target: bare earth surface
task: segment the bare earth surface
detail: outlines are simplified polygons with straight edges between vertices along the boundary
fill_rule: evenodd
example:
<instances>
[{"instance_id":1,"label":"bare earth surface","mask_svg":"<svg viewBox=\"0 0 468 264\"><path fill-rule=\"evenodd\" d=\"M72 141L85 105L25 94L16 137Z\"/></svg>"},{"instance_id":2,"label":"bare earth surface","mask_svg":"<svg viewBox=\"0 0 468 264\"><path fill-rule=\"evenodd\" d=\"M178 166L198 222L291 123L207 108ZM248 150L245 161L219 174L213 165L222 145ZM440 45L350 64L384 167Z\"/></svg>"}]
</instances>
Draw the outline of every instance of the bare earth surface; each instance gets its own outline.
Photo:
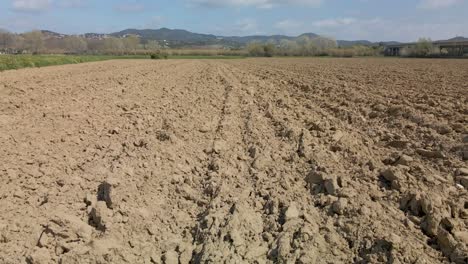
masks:
<instances>
[{"instance_id":1,"label":"bare earth surface","mask_svg":"<svg viewBox=\"0 0 468 264\"><path fill-rule=\"evenodd\" d=\"M468 60L344 59L253 59L243 60L114 61L0 72L0 263L374 263L468 263Z\"/></svg>"}]
</instances>

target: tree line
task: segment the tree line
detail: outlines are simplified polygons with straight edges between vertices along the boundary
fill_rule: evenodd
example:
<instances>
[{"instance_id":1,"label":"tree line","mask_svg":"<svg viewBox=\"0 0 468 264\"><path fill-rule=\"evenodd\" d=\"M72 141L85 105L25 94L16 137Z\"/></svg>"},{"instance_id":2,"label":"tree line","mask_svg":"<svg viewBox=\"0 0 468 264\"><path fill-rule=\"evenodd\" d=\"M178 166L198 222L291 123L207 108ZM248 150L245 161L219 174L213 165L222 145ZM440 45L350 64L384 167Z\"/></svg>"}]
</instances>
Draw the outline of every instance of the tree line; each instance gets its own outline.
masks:
<instances>
[{"instance_id":1,"label":"tree line","mask_svg":"<svg viewBox=\"0 0 468 264\"><path fill-rule=\"evenodd\" d=\"M324 37L320 36L311 38L307 36L302 36L296 40L291 40L285 39L278 41L268 41L267 43L253 42L247 45L247 51L250 56L270 57L275 56L331 56L342 57L365 56L376 56L381 54L382 49L379 47L356 46L343 48L344 47L338 47L337 41L331 38Z\"/></svg>"},{"instance_id":2,"label":"tree line","mask_svg":"<svg viewBox=\"0 0 468 264\"><path fill-rule=\"evenodd\" d=\"M51 37L39 31L33 31L20 34L11 33L0 29L0 52L16 54L26 53L33 54L99 54L122 55L145 54L155 54L168 47L162 47L158 41L154 40L148 40L142 41L138 36L130 35L120 38L108 36L101 38L88 38L78 35L73 35L58 37ZM265 43L257 42L249 43L244 50L216 50L216 55L243 55L268 57L277 56L333 56L342 57L365 56L373 56L380 55L381 51L380 47L373 47L357 46L345 48L338 47L336 40L320 36L311 38L306 35L294 40L285 39L277 41L271 40ZM206 51L201 49L192 49L193 56ZM170 53L179 51L177 50L165 50ZM214 53L209 50L209 54Z\"/></svg>"},{"instance_id":3,"label":"tree line","mask_svg":"<svg viewBox=\"0 0 468 264\"><path fill-rule=\"evenodd\" d=\"M20 34L15 34L4 30L0 30L0 52L13 53L50 54L114 54L118 55L131 54L135 54L139 51L147 51L149 52L161 49L161 47L157 41L148 41L142 44L138 36L131 35L121 38L114 37L96 38L86 38L82 36L75 35L60 37L48 37L40 31L33 31Z\"/></svg>"}]
</instances>

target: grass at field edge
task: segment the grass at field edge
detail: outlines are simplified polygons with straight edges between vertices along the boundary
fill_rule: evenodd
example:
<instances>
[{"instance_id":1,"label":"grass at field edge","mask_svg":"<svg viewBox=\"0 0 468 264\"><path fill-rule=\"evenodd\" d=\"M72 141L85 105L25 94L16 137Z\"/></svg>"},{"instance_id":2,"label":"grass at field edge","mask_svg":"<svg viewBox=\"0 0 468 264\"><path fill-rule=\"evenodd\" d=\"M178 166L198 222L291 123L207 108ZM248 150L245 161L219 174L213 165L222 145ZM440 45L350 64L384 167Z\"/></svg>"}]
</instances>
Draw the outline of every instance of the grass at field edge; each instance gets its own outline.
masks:
<instances>
[{"instance_id":1,"label":"grass at field edge","mask_svg":"<svg viewBox=\"0 0 468 264\"><path fill-rule=\"evenodd\" d=\"M119 59L150 59L150 55L127 55L123 56L99 55L84 55L80 56L76 55L0 55L0 71L34 67L42 67L58 65L73 64L89 62L101 61ZM167 59L241 59L246 57L240 56L199 56L177 55L172 55Z\"/></svg>"}]
</instances>

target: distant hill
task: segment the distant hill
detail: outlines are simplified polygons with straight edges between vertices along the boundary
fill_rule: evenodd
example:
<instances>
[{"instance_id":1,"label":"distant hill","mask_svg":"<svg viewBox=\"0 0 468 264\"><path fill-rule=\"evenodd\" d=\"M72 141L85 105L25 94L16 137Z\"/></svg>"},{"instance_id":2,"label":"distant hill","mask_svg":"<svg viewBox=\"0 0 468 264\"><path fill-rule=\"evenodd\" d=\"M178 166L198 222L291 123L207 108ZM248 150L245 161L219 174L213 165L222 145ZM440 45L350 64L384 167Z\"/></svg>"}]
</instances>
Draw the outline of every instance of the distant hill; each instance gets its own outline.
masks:
<instances>
[{"instance_id":1,"label":"distant hill","mask_svg":"<svg viewBox=\"0 0 468 264\"><path fill-rule=\"evenodd\" d=\"M390 45L394 45L402 43L400 42L395 41L377 42L373 42L366 40L358 40L354 41L344 40L338 40L337 42L339 47L344 47L361 46L373 46Z\"/></svg>"},{"instance_id":2,"label":"distant hill","mask_svg":"<svg viewBox=\"0 0 468 264\"><path fill-rule=\"evenodd\" d=\"M298 36L276 35L261 35L239 36L218 36L210 34L206 34L194 33L186 30L162 28L160 29L145 29L141 30L137 29L128 29L110 34L111 36L118 37L124 37L128 35L137 35L142 38L143 41L152 40L166 41L171 42L171 46L192 45L218 45L234 47L240 47L252 42L259 42L263 43L271 41L277 43L278 43L282 40L291 40L293 41L305 36L305 37L314 38L321 36L314 33L304 33ZM370 46L376 46L382 43L378 42L373 42L366 40L337 40L338 46L343 47L349 47L357 45ZM390 43L395 44L399 42L382 42L383 44Z\"/></svg>"},{"instance_id":3,"label":"distant hill","mask_svg":"<svg viewBox=\"0 0 468 264\"><path fill-rule=\"evenodd\" d=\"M251 42L267 42L272 41L278 43L282 40L294 40L306 36L310 38L318 37L320 35L313 33L305 33L298 36L276 35L262 35L240 36L219 36L211 34L206 34L196 33L181 29L159 28L161 29L127 29L117 32L107 34L97 33L86 33L81 36L90 39L101 39L110 36L122 38L131 35L136 35L140 37L144 43L150 40L164 41L170 47L174 48L188 46L210 46L214 45L224 47L235 47L240 48ZM337 40L338 46L343 47L349 47L357 45L369 46L373 46L395 44L401 43L395 41L379 42L373 42L366 40ZM68 35L42 29L42 33L48 37L62 38ZM468 38L459 36L446 41L468 41Z\"/></svg>"},{"instance_id":4,"label":"distant hill","mask_svg":"<svg viewBox=\"0 0 468 264\"><path fill-rule=\"evenodd\" d=\"M160 29L128 29L109 34L110 35L116 37L124 37L128 35L137 35L144 41L153 40L166 41L178 44L195 45L203 44L208 45L242 46L243 46L251 42L266 42L271 41L278 42L283 39L293 40L304 35L312 38L319 36L313 33L306 33L296 37L281 35L263 35L241 36L218 36L210 34L206 34L194 33L186 30L162 28Z\"/></svg>"},{"instance_id":5,"label":"distant hill","mask_svg":"<svg viewBox=\"0 0 468 264\"><path fill-rule=\"evenodd\" d=\"M95 33L87 33L83 34L84 37L88 39L102 39L108 36L107 34Z\"/></svg>"},{"instance_id":6,"label":"distant hill","mask_svg":"<svg viewBox=\"0 0 468 264\"><path fill-rule=\"evenodd\" d=\"M66 36L66 34L63 34L47 30L41 30L41 32L45 37L50 38L62 38Z\"/></svg>"},{"instance_id":7,"label":"distant hill","mask_svg":"<svg viewBox=\"0 0 468 264\"><path fill-rule=\"evenodd\" d=\"M337 42L339 47L349 47L358 45L367 46L371 46L375 45L375 43L365 40L358 40L354 41L344 40L338 40Z\"/></svg>"},{"instance_id":8,"label":"distant hill","mask_svg":"<svg viewBox=\"0 0 468 264\"><path fill-rule=\"evenodd\" d=\"M279 42L282 40L295 40L301 37L308 36L306 37L313 38L318 37L319 35L312 33L305 33L298 36L275 35L259 35L245 36L241 37L237 36L224 37L220 36L217 38L221 38L227 40L240 43L245 45L251 42L269 42L267 41Z\"/></svg>"},{"instance_id":9,"label":"distant hill","mask_svg":"<svg viewBox=\"0 0 468 264\"><path fill-rule=\"evenodd\" d=\"M143 43L144 43L150 40L164 41L164 43L174 48L186 46L199 46L218 45L232 47L241 46L242 44L223 39L211 34L205 34L195 33L185 30L179 29L175 29L161 28L159 29L126 29L118 32L110 33L109 36L120 37L124 37L130 35L136 35L140 37Z\"/></svg>"},{"instance_id":10,"label":"distant hill","mask_svg":"<svg viewBox=\"0 0 468 264\"><path fill-rule=\"evenodd\" d=\"M319 35L314 33L304 33L300 35L296 38L304 37L305 35L305 37L314 38L319 37Z\"/></svg>"},{"instance_id":11,"label":"distant hill","mask_svg":"<svg viewBox=\"0 0 468 264\"><path fill-rule=\"evenodd\" d=\"M379 44L386 45L395 45L400 44L403 42L392 41L389 41L385 42L378 42Z\"/></svg>"},{"instance_id":12,"label":"distant hill","mask_svg":"<svg viewBox=\"0 0 468 264\"><path fill-rule=\"evenodd\" d=\"M235 42L243 44L247 44L251 42L264 42L273 41L277 42L281 40L282 39L286 39L290 40L294 38L295 37L291 37L283 35L273 35L269 36L263 35L254 35L250 36L241 36L243 37L237 36L230 36L226 37L220 36L218 38Z\"/></svg>"},{"instance_id":13,"label":"distant hill","mask_svg":"<svg viewBox=\"0 0 468 264\"><path fill-rule=\"evenodd\" d=\"M460 36L459 36L452 38L445 41L468 41L468 38ZM444 41L446 40L441 40Z\"/></svg>"},{"instance_id":14,"label":"distant hill","mask_svg":"<svg viewBox=\"0 0 468 264\"><path fill-rule=\"evenodd\" d=\"M124 37L127 35L137 35L146 40L157 40L180 41L192 42L209 41L216 41L216 35L202 34L190 32L186 30L176 29L160 28L162 29L141 29L143 30L135 29L128 29L113 33L109 35L116 37Z\"/></svg>"}]
</instances>

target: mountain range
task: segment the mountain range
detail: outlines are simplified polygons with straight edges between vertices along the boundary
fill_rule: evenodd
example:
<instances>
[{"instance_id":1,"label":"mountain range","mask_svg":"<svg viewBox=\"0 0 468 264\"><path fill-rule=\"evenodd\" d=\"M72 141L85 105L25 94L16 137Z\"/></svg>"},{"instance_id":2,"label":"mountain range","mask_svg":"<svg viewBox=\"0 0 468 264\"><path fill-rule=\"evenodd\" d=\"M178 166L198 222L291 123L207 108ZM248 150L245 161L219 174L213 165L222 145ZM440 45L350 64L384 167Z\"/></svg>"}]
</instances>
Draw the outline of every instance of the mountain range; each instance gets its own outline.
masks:
<instances>
[{"instance_id":1,"label":"mountain range","mask_svg":"<svg viewBox=\"0 0 468 264\"><path fill-rule=\"evenodd\" d=\"M310 38L315 38L320 36L314 33L304 33L298 36L276 35L261 35L239 36L219 36L211 34L206 34L194 33L186 30L176 29L161 28L159 29L128 29L108 34L115 37L124 37L128 35L138 35L143 41L152 40L165 40L173 44L171 46L190 45L217 45L238 47L243 46L251 42L266 42L271 41L278 42L282 40L296 40L302 37L306 36ZM354 41L344 40L338 40L338 45L344 47L356 45L361 45L370 46L380 44L364 40L358 40Z\"/></svg>"},{"instance_id":2,"label":"mountain range","mask_svg":"<svg viewBox=\"0 0 468 264\"><path fill-rule=\"evenodd\" d=\"M122 38L131 35L136 35L140 37L143 43L152 40L163 41L170 47L174 48L192 46L207 46L214 45L226 47L241 47L251 42L264 42L271 41L278 42L285 39L288 40L296 40L301 37L306 36L310 38L314 38L319 36L318 34L310 33L305 33L298 36L276 35L262 35L240 36L219 36L211 34L204 34L196 33L181 29L159 28L161 29L127 29L117 32L107 34L97 33L86 33L82 35L86 38L104 38L110 36ZM341 47L347 47L356 45L373 46L384 44L396 44L401 43L396 41L382 42L373 42L366 40L337 40L338 45ZM43 33L49 37L60 38L68 35L46 30L42 30ZM457 37L449 40L468 40L468 38L461 37Z\"/></svg>"}]
</instances>

